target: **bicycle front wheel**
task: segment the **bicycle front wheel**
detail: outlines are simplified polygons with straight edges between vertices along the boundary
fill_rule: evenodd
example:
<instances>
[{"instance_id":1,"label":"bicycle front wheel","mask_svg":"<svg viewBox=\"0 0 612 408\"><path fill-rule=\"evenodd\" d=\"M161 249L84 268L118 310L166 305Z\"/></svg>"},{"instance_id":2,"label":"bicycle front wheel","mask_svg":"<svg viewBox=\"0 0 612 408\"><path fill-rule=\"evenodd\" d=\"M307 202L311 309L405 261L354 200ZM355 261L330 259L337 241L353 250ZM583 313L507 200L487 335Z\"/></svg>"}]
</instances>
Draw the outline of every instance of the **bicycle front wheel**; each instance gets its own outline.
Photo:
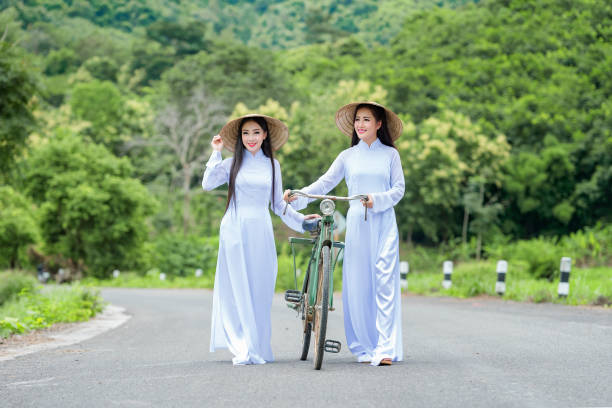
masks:
<instances>
[{"instance_id":1,"label":"bicycle front wheel","mask_svg":"<svg viewBox=\"0 0 612 408\"><path fill-rule=\"evenodd\" d=\"M329 302L329 286L331 270L330 247L324 245L321 250L319 266L318 281L318 287L314 312L314 332L315 336L314 343L314 367L317 371L321 368L323 357L325 351L326 331Z\"/></svg>"}]
</instances>

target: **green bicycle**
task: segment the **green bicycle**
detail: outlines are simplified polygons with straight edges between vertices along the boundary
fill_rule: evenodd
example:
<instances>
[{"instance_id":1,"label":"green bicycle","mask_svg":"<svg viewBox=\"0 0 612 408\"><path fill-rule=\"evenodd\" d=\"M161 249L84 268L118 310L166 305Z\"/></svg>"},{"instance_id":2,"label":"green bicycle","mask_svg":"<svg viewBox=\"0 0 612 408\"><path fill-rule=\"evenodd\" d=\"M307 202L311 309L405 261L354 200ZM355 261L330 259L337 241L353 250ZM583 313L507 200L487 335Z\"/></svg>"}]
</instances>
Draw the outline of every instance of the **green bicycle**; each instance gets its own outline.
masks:
<instances>
[{"instance_id":1,"label":"green bicycle","mask_svg":"<svg viewBox=\"0 0 612 408\"><path fill-rule=\"evenodd\" d=\"M314 332L314 367L317 371L321 368L324 352L339 353L341 348L341 342L326 338L327 318L329 309L333 311L333 272L336 263L344 247L344 243L333 240L334 223L333 216L335 209L334 201L343 201L356 200L367 201L367 195L357 195L350 197L343 197L320 195L312 195L304 193L299 190L291 190L290 196L294 195L316 199L322 199L320 206L322 217L318 219L306 220L303 225L304 229L310 232L312 238L289 237L293 256L294 278L294 289L285 291L285 299L289 307L297 311L303 323L302 347L300 360L306 360L309 352L311 333ZM295 244L312 245L311 254L301 290L298 290L295 257ZM333 254L332 248L338 248L337 254ZM365 207L365 220L367 220L367 207Z\"/></svg>"}]
</instances>

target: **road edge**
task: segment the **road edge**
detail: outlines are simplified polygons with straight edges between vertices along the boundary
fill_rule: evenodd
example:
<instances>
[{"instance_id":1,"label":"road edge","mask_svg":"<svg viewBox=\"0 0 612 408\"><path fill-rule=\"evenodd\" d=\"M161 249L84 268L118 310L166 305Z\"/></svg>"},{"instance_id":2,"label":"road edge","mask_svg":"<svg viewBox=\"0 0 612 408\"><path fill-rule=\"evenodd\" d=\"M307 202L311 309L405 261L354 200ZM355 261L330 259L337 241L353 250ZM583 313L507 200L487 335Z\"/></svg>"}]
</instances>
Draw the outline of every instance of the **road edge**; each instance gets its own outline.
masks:
<instances>
[{"instance_id":1,"label":"road edge","mask_svg":"<svg viewBox=\"0 0 612 408\"><path fill-rule=\"evenodd\" d=\"M0 361L6 361L14 359L21 356L38 352L79 343L118 327L131 318L131 316L125 313L125 308L113 305L107 305L103 311L92 319L86 322L80 323L72 327L45 335L50 340L42 343L32 344L7 348L0 351Z\"/></svg>"}]
</instances>

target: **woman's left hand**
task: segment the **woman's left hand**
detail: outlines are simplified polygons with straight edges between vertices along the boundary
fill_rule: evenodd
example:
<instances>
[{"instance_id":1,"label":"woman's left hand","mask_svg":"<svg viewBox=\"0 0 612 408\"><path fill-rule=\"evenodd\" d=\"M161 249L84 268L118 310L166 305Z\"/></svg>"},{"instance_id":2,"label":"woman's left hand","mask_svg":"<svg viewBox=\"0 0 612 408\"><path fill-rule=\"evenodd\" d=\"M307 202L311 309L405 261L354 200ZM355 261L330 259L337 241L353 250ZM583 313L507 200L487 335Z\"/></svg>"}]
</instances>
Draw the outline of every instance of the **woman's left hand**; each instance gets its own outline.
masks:
<instances>
[{"instance_id":1,"label":"woman's left hand","mask_svg":"<svg viewBox=\"0 0 612 408\"><path fill-rule=\"evenodd\" d=\"M321 215L317 214L307 214L309 215L305 215L305 220L319 218L321 218Z\"/></svg>"},{"instance_id":2,"label":"woman's left hand","mask_svg":"<svg viewBox=\"0 0 612 408\"><path fill-rule=\"evenodd\" d=\"M362 202L363 206L371 209L373 206L373 199L371 195L369 193L367 196L367 201L362 200Z\"/></svg>"}]
</instances>

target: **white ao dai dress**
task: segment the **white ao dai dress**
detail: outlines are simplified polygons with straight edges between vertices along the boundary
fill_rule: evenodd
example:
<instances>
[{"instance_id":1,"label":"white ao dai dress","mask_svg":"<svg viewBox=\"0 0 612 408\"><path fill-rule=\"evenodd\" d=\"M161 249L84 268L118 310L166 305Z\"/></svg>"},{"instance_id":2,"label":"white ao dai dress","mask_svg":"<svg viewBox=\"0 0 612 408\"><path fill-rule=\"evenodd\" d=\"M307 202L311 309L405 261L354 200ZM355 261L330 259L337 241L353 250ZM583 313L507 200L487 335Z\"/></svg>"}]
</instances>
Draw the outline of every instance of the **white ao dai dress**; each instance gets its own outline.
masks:
<instances>
[{"instance_id":1,"label":"white ao dai dress","mask_svg":"<svg viewBox=\"0 0 612 408\"><path fill-rule=\"evenodd\" d=\"M271 308L277 273L277 257L271 220L268 208L270 204L273 210L290 228L303 233L302 224L304 216L291 208L283 215L284 206L280 166L275 159L274 203L271 203L272 172L270 160L261 149L254 155L245 150L242 164L235 181L235 195L221 221L218 258L214 285L210 348L211 353L220 348L228 348L234 356L232 360L235 365L250 364L261 364L273 361L271 346ZM233 158L222 160L221 153L214 151L207 163L202 183L204 190L210 190L228 182Z\"/></svg>"},{"instance_id":2,"label":"white ao dai dress","mask_svg":"<svg viewBox=\"0 0 612 408\"><path fill-rule=\"evenodd\" d=\"M378 365L383 358L391 358L394 362L403 360L401 317L401 299L399 265L399 239L394 207L404 195L404 177L399 155L396 149L383 145L378 138L369 146L362 141L340 153L327 172L315 182L302 190L311 194L327 194L344 178L348 187L349 195L372 194L374 208L368 209L367 221L364 220L364 207L360 201L351 201L347 216L342 294L346 340L350 350L361 362L370 361L372 365ZM292 203L295 209L303 209L310 200L300 198Z\"/></svg>"}]
</instances>

